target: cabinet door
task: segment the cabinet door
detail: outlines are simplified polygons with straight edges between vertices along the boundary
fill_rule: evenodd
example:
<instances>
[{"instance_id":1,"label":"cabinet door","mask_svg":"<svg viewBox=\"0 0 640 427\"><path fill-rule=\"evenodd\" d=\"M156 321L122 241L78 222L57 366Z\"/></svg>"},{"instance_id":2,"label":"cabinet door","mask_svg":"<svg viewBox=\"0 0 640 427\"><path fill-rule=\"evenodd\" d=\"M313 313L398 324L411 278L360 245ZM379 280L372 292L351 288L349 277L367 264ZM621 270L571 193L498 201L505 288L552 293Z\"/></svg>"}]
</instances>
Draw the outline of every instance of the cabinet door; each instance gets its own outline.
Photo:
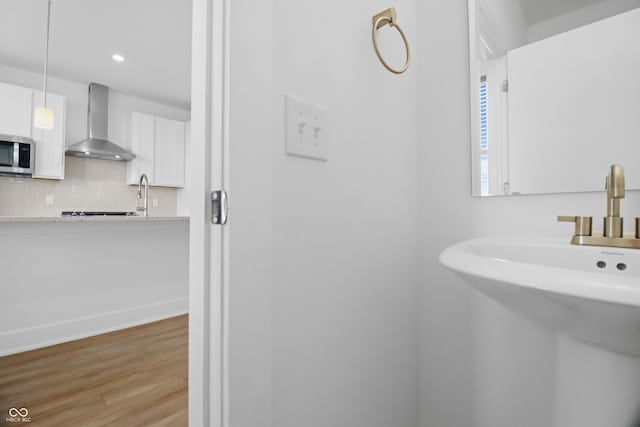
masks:
<instances>
[{"instance_id":1,"label":"cabinet door","mask_svg":"<svg viewBox=\"0 0 640 427\"><path fill-rule=\"evenodd\" d=\"M146 174L150 183L154 183L154 150L155 128L155 117L151 115L134 112L132 115L132 152L137 156L127 164L128 174L128 184L138 184L141 175Z\"/></svg>"},{"instance_id":2,"label":"cabinet door","mask_svg":"<svg viewBox=\"0 0 640 427\"><path fill-rule=\"evenodd\" d=\"M157 117L155 120L154 175L153 184L159 186L180 187L184 186L185 139L185 123L178 121Z\"/></svg>"},{"instance_id":3,"label":"cabinet door","mask_svg":"<svg viewBox=\"0 0 640 427\"><path fill-rule=\"evenodd\" d=\"M36 143L35 150L35 171L33 175L34 178L54 179L64 179L65 157L65 131L66 97L57 94L47 93L47 107L53 110L54 114L54 128L50 130L44 130L33 127L32 132L33 138ZM40 91L33 91L33 105L38 106L43 105L43 93Z\"/></svg>"},{"instance_id":4,"label":"cabinet door","mask_svg":"<svg viewBox=\"0 0 640 427\"><path fill-rule=\"evenodd\" d=\"M32 120L32 90L26 88L5 83L0 83L0 134L28 137L32 137L32 128L31 124Z\"/></svg>"}]
</instances>

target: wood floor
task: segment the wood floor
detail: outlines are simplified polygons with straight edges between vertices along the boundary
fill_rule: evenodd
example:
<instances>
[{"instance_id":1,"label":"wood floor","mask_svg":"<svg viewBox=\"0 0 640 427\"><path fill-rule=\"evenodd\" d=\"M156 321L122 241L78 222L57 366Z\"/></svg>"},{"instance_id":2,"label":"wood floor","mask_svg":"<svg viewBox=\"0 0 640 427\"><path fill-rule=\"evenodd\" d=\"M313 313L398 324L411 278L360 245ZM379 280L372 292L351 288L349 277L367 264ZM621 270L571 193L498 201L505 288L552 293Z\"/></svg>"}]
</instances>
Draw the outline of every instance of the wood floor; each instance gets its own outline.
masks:
<instances>
[{"instance_id":1,"label":"wood floor","mask_svg":"<svg viewBox=\"0 0 640 427\"><path fill-rule=\"evenodd\" d=\"M87 427L112 426L178 427L188 425L187 373L188 369L188 319L186 315L111 333L0 358L0 425ZM7 422L8 411L11 407L28 409L31 423Z\"/></svg>"}]
</instances>

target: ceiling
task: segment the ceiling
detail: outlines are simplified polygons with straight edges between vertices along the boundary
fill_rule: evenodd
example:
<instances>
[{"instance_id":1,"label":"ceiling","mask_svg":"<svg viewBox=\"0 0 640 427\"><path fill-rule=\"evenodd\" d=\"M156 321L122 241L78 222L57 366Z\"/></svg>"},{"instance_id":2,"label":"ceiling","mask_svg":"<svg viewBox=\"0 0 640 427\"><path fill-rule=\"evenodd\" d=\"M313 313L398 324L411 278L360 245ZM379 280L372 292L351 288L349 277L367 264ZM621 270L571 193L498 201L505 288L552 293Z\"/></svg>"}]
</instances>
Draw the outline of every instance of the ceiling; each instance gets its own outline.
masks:
<instances>
[{"instance_id":1,"label":"ceiling","mask_svg":"<svg viewBox=\"0 0 640 427\"><path fill-rule=\"evenodd\" d=\"M525 16L529 25L532 25L573 11L608 0L520 0ZM625 1L626 3L630 3L629 1Z\"/></svg>"},{"instance_id":2,"label":"ceiling","mask_svg":"<svg viewBox=\"0 0 640 427\"><path fill-rule=\"evenodd\" d=\"M191 19L191 0L52 0L49 60L49 75L86 84L95 82L109 86L115 91L185 109L190 109ZM0 63L36 72L43 72L46 29L47 0L0 0ZM123 55L126 60L120 64L111 59L114 52Z\"/></svg>"}]
</instances>

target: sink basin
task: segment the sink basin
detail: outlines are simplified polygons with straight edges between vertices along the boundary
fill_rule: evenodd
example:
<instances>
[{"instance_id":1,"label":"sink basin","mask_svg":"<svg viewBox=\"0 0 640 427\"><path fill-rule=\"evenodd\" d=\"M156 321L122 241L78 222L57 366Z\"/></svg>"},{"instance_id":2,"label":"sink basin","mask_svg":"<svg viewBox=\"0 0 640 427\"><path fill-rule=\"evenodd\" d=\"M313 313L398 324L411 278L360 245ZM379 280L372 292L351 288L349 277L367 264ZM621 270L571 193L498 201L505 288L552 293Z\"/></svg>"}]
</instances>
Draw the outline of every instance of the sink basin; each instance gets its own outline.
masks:
<instances>
[{"instance_id":1,"label":"sink basin","mask_svg":"<svg viewBox=\"0 0 640 427\"><path fill-rule=\"evenodd\" d=\"M440 262L464 279L471 286L502 304L535 321L584 342L626 355L640 356L640 250L599 247L578 246L569 244L570 237L541 234L524 234L516 236L501 236L481 238L462 242L448 248L440 254Z\"/></svg>"}]
</instances>

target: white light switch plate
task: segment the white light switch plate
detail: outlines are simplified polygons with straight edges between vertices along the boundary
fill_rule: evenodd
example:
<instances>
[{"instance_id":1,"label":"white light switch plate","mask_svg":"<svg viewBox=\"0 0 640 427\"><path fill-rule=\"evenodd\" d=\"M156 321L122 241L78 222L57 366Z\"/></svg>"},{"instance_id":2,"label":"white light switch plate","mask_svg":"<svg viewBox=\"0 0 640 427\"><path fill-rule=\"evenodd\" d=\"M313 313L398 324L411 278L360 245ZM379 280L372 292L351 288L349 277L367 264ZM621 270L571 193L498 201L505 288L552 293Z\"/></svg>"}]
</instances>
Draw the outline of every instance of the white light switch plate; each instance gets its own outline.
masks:
<instances>
[{"instance_id":1,"label":"white light switch plate","mask_svg":"<svg viewBox=\"0 0 640 427\"><path fill-rule=\"evenodd\" d=\"M319 106L307 102L299 98L286 94L285 96L286 154L310 159L323 160L328 160L327 115L327 110Z\"/></svg>"}]
</instances>

